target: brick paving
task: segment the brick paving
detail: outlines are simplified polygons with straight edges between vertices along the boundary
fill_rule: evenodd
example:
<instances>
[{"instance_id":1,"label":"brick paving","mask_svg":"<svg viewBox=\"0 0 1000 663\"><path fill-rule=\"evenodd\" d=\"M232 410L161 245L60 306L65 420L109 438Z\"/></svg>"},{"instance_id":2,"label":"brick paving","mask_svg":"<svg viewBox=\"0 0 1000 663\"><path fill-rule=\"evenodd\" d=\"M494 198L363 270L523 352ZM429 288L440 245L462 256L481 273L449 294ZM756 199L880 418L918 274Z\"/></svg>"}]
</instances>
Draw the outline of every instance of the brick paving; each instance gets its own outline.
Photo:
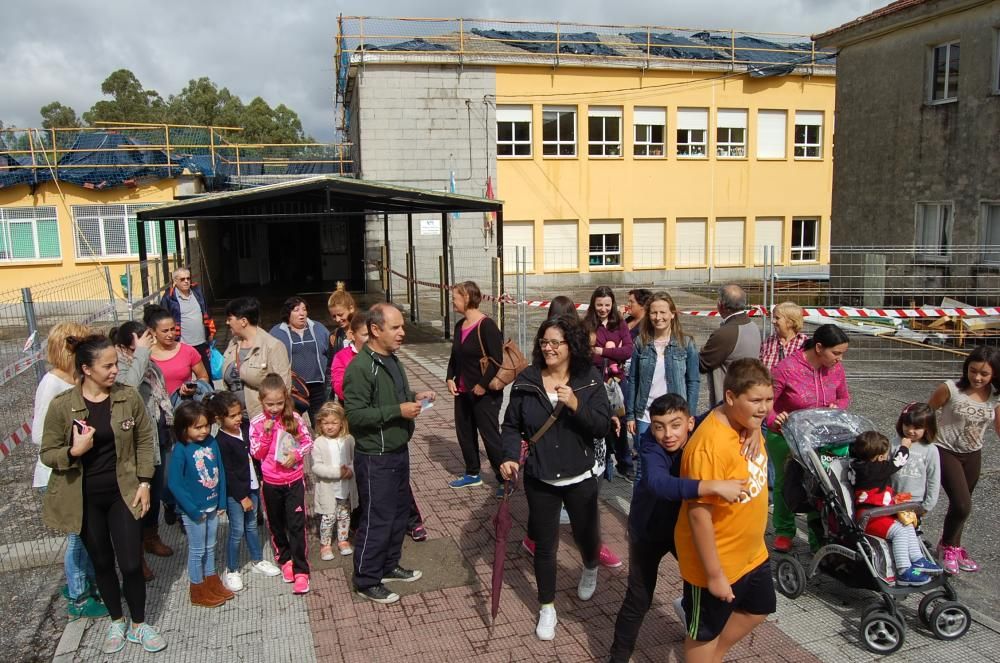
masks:
<instances>
[{"instance_id":1,"label":"brick paving","mask_svg":"<svg viewBox=\"0 0 1000 663\"><path fill-rule=\"evenodd\" d=\"M296 598L280 579L245 573L247 588L224 607L210 610L194 608L188 603L184 543L176 527L164 528L165 537L178 551L172 559L149 558L159 577L150 586L149 621L159 626L170 644L164 654L146 655L133 644L111 658L98 654L106 620L69 627L56 661L130 660L197 661L399 661L408 660L485 661L604 661L610 646L614 619L625 591L628 564L617 570L600 569L598 591L590 602L579 601L575 592L581 566L567 526L561 528L556 605L559 619L554 642L540 642L534 636L537 608L531 558L519 548L528 515L523 494L515 495L512 504L513 526L507 546L507 564L499 617L491 624L489 609L494 540L491 519L497 507L492 479L484 472L485 486L461 490L450 489L446 482L463 471L463 463L454 435L452 402L443 382L447 345L440 342L406 346L401 353L414 389L432 388L440 395L435 407L421 414L410 449L413 487L431 539L448 538L459 550L467 568L453 562L457 586L425 591L420 581L398 588L403 597L396 605L381 606L356 598L350 591L344 564L318 564L313 568L311 594ZM872 599L827 580L818 580L796 602L778 596L778 612L729 654L732 661L869 661L877 659L859 644L857 632L861 606ZM669 605L681 589L676 564L669 556L661 566L656 599L641 632L634 662L681 661L683 630ZM906 645L895 661L1000 660L1000 638L991 627L977 623L959 642L942 643L917 628L910 601ZM626 553L625 534L630 484L618 479L602 483L601 524L605 542L622 557ZM419 556L418 544L407 542L402 563ZM219 530L220 554L226 530ZM472 584L463 575L472 569ZM75 644L72 631L82 631Z\"/></svg>"}]
</instances>

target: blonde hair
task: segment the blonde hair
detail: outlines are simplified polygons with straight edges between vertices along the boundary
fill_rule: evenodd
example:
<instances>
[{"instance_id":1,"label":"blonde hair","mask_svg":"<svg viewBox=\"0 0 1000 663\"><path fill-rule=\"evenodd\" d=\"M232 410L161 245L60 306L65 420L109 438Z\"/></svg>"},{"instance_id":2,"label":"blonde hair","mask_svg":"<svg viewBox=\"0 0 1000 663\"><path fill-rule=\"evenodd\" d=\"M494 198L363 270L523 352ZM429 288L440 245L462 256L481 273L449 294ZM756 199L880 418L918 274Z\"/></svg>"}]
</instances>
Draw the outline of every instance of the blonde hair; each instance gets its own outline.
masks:
<instances>
[{"instance_id":1,"label":"blonde hair","mask_svg":"<svg viewBox=\"0 0 1000 663\"><path fill-rule=\"evenodd\" d=\"M800 332L804 326L803 309L798 305L793 302L787 301L775 305L773 312L774 316L780 315L788 320L792 328L796 334Z\"/></svg>"},{"instance_id":2,"label":"blonde hair","mask_svg":"<svg viewBox=\"0 0 1000 663\"><path fill-rule=\"evenodd\" d=\"M346 436L350 434L346 411L340 403L333 401L329 401L322 405L316 415L316 421L314 427L318 433L322 433L321 426L324 421L333 418L338 419L341 425L341 436Z\"/></svg>"},{"instance_id":3,"label":"blonde hair","mask_svg":"<svg viewBox=\"0 0 1000 663\"><path fill-rule=\"evenodd\" d=\"M655 331L650 314L652 304L661 300L667 304L673 316L670 324L672 337L680 347L686 347L688 342L688 335L684 333L675 303L671 296L665 290L652 294L644 306L645 314L640 324L640 332L639 337L640 345L645 346L651 343L655 336Z\"/></svg>"},{"instance_id":4,"label":"blonde hair","mask_svg":"<svg viewBox=\"0 0 1000 663\"><path fill-rule=\"evenodd\" d=\"M67 339L71 337L82 338L92 335L92 328L76 322L61 322L52 327L47 337L46 360L50 366L76 378L75 361L74 353L67 344Z\"/></svg>"},{"instance_id":5,"label":"blonde hair","mask_svg":"<svg viewBox=\"0 0 1000 663\"><path fill-rule=\"evenodd\" d=\"M349 311L355 310L356 306L354 299L346 290L339 287L333 292L328 299L327 305L328 309L332 309L334 307L341 307Z\"/></svg>"}]
</instances>

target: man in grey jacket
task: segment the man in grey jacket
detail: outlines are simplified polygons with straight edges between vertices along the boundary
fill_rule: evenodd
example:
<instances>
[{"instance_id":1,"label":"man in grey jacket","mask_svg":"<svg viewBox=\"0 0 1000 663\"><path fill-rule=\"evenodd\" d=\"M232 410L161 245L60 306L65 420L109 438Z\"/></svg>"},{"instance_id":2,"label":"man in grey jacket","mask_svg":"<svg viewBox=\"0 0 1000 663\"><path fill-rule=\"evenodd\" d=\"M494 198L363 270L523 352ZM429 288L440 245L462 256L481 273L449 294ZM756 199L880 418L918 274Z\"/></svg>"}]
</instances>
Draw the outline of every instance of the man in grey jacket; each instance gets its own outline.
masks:
<instances>
[{"instance_id":1,"label":"man in grey jacket","mask_svg":"<svg viewBox=\"0 0 1000 663\"><path fill-rule=\"evenodd\" d=\"M747 300L745 291L737 284L728 284L720 287L717 309L722 321L719 329L712 333L699 353L699 371L708 375L709 408L719 404L724 398L723 384L728 368L732 362L742 358L759 358L762 340L760 330L747 314Z\"/></svg>"}]
</instances>

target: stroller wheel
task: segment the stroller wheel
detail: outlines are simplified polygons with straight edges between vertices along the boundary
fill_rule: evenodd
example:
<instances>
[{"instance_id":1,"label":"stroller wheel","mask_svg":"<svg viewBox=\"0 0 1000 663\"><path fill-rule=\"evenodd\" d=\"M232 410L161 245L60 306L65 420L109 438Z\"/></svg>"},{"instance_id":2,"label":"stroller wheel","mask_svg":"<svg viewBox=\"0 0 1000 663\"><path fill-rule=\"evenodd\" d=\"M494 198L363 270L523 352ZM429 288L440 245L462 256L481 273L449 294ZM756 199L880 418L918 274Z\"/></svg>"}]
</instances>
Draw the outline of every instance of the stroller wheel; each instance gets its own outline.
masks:
<instances>
[{"instance_id":1,"label":"stroller wheel","mask_svg":"<svg viewBox=\"0 0 1000 663\"><path fill-rule=\"evenodd\" d=\"M971 626L971 616L967 607L961 603L954 601L946 601L937 605L931 614L929 627L937 638L947 641L955 640L963 636Z\"/></svg>"},{"instance_id":2,"label":"stroller wheel","mask_svg":"<svg viewBox=\"0 0 1000 663\"><path fill-rule=\"evenodd\" d=\"M919 604L918 609L918 616L922 624L931 629L931 617L934 607L934 603L947 597L947 592L943 589L936 589L924 595Z\"/></svg>"},{"instance_id":3,"label":"stroller wheel","mask_svg":"<svg viewBox=\"0 0 1000 663\"><path fill-rule=\"evenodd\" d=\"M861 639L868 650L876 654L887 655L895 652L903 646L905 639L904 627L901 621L888 612L881 610L874 610L869 612L864 616L860 628Z\"/></svg>"},{"instance_id":4,"label":"stroller wheel","mask_svg":"<svg viewBox=\"0 0 1000 663\"><path fill-rule=\"evenodd\" d=\"M801 564L794 557L782 556L777 563L775 571L776 587L781 594L791 599L796 599L804 592L806 585L806 579L805 572Z\"/></svg>"}]
</instances>

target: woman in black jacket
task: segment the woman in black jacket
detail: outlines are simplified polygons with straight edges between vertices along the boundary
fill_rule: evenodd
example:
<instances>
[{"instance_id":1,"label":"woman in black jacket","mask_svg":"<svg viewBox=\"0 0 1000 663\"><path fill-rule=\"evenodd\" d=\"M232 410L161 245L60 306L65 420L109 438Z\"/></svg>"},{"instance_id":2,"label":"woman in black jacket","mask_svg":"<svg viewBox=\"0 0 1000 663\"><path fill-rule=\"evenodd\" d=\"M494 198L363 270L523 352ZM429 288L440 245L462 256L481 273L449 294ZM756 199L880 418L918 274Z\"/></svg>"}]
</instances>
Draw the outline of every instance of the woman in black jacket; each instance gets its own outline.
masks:
<instances>
[{"instance_id":1,"label":"woman in black jacket","mask_svg":"<svg viewBox=\"0 0 1000 663\"><path fill-rule=\"evenodd\" d=\"M456 433L465 465L465 474L448 484L454 489L481 485L478 436L482 436L488 460L498 482L497 497L503 497L503 482L500 477L499 465L503 458L499 429L499 413L502 401L502 391L489 390L488 385L496 374L502 359L503 337L497 325L479 309L481 291L475 282L466 281L455 286L452 293L453 310L464 316L455 325L451 354L447 369L447 386L454 399Z\"/></svg>"},{"instance_id":2,"label":"woman in black jacket","mask_svg":"<svg viewBox=\"0 0 1000 663\"><path fill-rule=\"evenodd\" d=\"M563 315L546 321L539 327L530 365L514 381L503 425L504 461L499 470L506 480L515 477L518 471L522 440L530 440L558 410L558 415L549 429L528 448L524 466L524 486L529 508L528 534L536 541L534 564L540 611L536 634L540 640L552 640L557 619L554 604L560 506L564 505L569 515L575 541L583 558L584 568L578 587L578 597L588 601L596 590L600 542L598 511L598 483L595 473L595 438L603 438L611 429L611 411L601 374L592 364L588 334L573 316Z\"/></svg>"}]
</instances>

